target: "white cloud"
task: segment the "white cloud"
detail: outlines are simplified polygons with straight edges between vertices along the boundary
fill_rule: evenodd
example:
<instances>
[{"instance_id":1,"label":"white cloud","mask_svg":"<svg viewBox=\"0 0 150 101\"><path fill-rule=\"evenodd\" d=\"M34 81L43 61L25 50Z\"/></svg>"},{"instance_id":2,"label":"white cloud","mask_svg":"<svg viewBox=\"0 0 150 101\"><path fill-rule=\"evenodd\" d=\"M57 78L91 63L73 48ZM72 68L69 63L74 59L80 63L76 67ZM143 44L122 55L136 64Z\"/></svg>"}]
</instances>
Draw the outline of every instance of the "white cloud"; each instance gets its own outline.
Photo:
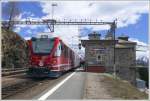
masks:
<instances>
[{"instance_id":1,"label":"white cloud","mask_svg":"<svg viewBox=\"0 0 150 101\"><path fill-rule=\"evenodd\" d=\"M137 43L137 45L136 49L141 51L136 51L136 59L143 57L143 56L149 58L149 51L148 44L141 41L135 38L129 38L129 40Z\"/></svg>"},{"instance_id":2,"label":"white cloud","mask_svg":"<svg viewBox=\"0 0 150 101\"><path fill-rule=\"evenodd\" d=\"M35 16L35 14L31 12L23 12L22 16L23 15L27 15L25 16L31 17Z\"/></svg>"},{"instance_id":3,"label":"white cloud","mask_svg":"<svg viewBox=\"0 0 150 101\"><path fill-rule=\"evenodd\" d=\"M85 37L81 37L81 40L88 40L88 36L83 36Z\"/></svg>"},{"instance_id":4,"label":"white cloud","mask_svg":"<svg viewBox=\"0 0 150 101\"><path fill-rule=\"evenodd\" d=\"M136 54L136 59L143 57L145 57L149 58L149 51L147 50L148 51L143 52L145 51L141 52L143 51L137 51Z\"/></svg>"},{"instance_id":5,"label":"white cloud","mask_svg":"<svg viewBox=\"0 0 150 101\"><path fill-rule=\"evenodd\" d=\"M30 40L32 38L30 37L24 37L25 40Z\"/></svg>"},{"instance_id":6,"label":"white cloud","mask_svg":"<svg viewBox=\"0 0 150 101\"><path fill-rule=\"evenodd\" d=\"M14 19L15 20L21 20L23 15L21 12L20 14L15 16Z\"/></svg>"},{"instance_id":7,"label":"white cloud","mask_svg":"<svg viewBox=\"0 0 150 101\"><path fill-rule=\"evenodd\" d=\"M148 44L143 42L136 38L129 38L129 41L137 42L137 46L138 45L148 46Z\"/></svg>"},{"instance_id":8,"label":"white cloud","mask_svg":"<svg viewBox=\"0 0 150 101\"><path fill-rule=\"evenodd\" d=\"M15 16L14 20L19 21L31 21L29 20L34 21L41 21L43 20L39 17L32 17L35 16L32 12L24 12L22 13L18 14L20 15ZM20 29L27 28L29 29L25 31L27 31L27 33L31 33L31 30L35 30L42 27L45 27L45 25L35 25L21 24L17 24L16 26L15 24L15 28L14 31L18 33L22 30ZM29 15L28 16L27 18L22 17L25 15Z\"/></svg>"},{"instance_id":9,"label":"white cloud","mask_svg":"<svg viewBox=\"0 0 150 101\"><path fill-rule=\"evenodd\" d=\"M25 32L28 34L32 34L32 33L31 29L29 29Z\"/></svg>"},{"instance_id":10,"label":"white cloud","mask_svg":"<svg viewBox=\"0 0 150 101\"><path fill-rule=\"evenodd\" d=\"M79 38L78 35L79 37L78 27L76 26L56 26L55 29L54 35L55 34L61 38L65 43L69 45L73 44L77 44L79 42Z\"/></svg>"},{"instance_id":11,"label":"white cloud","mask_svg":"<svg viewBox=\"0 0 150 101\"><path fill-rule=\"evenodd\" d=\"M29 29L25 31L32 30L37 30L39 28L45 28L45 25L15 25L15 27L23 29L21 28L26 28Z\"/></svg>"},{"instance_id":12,"label":"white cloud","mask_svg":"<svg viewBox=\"0 0 150 101\"><path fill-rule=\"evenodd\" d=\"M124 27L129 25L130 24L135 24L138 20L140 17L142 13L148 13L148 1L62 1L54 1L52 2L57 3L58 6L54 7L54 18L57 19L63 20L64 19L88 19L97 20L95 19L106 21L112 21L116 19L117 17L118 21L118 27ZM41 7L42 5L43 10L42 11L47 14L47 15L42 18L51 18L51 14L52 9L51 5L52 1L50 2L42 2ZM98 26L96 26L97 28L95 29L108 29L108 27L104 27L102 28Z\"/></svg>"},{"instance_id":13,"label":"white cloud","mask_svg":"<svg viewBox=\"0 0 150 101\"><path fill-rule=\"evenodd\" d=\"M14 33L15 32L17 33L21 31L21 28L19 27L15 27L14 29Z\"/></svg>"}]
</instances>

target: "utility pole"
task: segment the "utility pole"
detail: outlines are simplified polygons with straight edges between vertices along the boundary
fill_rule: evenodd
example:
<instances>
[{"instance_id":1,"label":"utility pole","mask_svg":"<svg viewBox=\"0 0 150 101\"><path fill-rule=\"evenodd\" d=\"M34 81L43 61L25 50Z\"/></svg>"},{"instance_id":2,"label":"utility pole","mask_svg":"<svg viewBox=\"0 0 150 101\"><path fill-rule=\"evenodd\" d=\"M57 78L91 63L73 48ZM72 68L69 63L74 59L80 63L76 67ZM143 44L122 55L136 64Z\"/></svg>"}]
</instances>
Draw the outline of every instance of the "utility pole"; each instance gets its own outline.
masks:
<instances>
[{"instance_id":1,"label":"utility pole","mask_svg":"<svg viewBox=\"0 0 150 101\"><path fill-rule=\"evenodd\" d=\"M79 48L79 52L81 49L81 39L80 32L81 28L80 30L80 25L78 25L78 35L79 41L78 39L79 43L79 47L78 45ZM85 21L86 21L86 20L85 19Z\"/></svg>"},{"instance_id":2,"label":"utility pole","mask_svg":"<svg viewBox=\"0 0 150 101\"><path fill-rule=\"evenodd\" d=\"M117 77L116 72L116 68L115 55L116 55L115 52L116 41L115 38L116 37L115 34L115 30L117 26L116 25L116 21L115 19L111 26L111 29L113 33L113 38L114 36L113 40L114 38L114 63L113 67L114 77L116 78Z\"/></svg>"}]
</instances>

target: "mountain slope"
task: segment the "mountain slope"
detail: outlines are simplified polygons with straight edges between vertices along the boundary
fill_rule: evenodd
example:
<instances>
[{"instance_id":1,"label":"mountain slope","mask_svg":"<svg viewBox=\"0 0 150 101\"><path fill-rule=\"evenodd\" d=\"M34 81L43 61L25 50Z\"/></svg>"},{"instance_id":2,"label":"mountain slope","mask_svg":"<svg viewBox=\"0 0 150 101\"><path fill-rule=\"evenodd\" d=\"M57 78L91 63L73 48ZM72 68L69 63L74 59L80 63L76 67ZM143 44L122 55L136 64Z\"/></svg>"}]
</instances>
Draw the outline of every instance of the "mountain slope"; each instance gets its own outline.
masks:
<instances>
[{"instance_id":1,"label":"mountain slope","mask_svg":"<svg viewBox=\"0 0 150 101\"><path fill-rule=\"evenodd\" d=\"M12 31L9 31L5 29L2 29L2 68L22 68L27 67L28 63L28 53L26 41L22 38L16 33Z\"/></svg>"}]
</instances>

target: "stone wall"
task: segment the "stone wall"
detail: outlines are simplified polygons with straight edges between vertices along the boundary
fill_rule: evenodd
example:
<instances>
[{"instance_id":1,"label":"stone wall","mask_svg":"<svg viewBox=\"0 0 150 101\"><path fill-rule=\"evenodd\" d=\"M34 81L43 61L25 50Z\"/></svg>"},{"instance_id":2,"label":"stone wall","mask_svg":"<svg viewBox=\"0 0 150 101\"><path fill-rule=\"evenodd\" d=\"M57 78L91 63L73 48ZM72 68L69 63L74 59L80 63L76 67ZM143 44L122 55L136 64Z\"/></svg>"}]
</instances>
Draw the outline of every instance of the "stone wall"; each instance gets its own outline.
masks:
<instances>
[{"instance_id":1,"label":"stone wall","mask_svg":"<svg viewBox=\"0 0 150 101\"><path fill-rule=\"evenodd\" d=\"M135 52L134 48L119 48L117 49L116 50L116 54L115 52L116 56L116 67L117 75L123 79L130 81L131 83L135 85L136 75L135 60L136 59L135 56Z\"/></svg>"}]
</instances>

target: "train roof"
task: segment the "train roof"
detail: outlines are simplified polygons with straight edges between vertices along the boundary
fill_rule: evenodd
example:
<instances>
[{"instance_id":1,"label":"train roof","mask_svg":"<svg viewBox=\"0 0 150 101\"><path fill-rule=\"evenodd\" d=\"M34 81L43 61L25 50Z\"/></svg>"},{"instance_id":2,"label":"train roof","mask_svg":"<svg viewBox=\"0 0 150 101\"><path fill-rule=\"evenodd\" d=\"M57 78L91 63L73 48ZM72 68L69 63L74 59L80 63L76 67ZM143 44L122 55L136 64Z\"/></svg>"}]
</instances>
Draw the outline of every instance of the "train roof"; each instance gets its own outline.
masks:
<instances>
[{"instance_id":1,"label":"train roof","mask_svg":"<svg viewBox=\"0 0 150 101\"><path fill-rule=\"evenodd\" d=\"M35 35L35 38L40 38L44 37L48 38L52 38L59 37L57 35L51 32L41 32L43 33L38 33L36 37Z\"/></svg>"}]
</instances>

